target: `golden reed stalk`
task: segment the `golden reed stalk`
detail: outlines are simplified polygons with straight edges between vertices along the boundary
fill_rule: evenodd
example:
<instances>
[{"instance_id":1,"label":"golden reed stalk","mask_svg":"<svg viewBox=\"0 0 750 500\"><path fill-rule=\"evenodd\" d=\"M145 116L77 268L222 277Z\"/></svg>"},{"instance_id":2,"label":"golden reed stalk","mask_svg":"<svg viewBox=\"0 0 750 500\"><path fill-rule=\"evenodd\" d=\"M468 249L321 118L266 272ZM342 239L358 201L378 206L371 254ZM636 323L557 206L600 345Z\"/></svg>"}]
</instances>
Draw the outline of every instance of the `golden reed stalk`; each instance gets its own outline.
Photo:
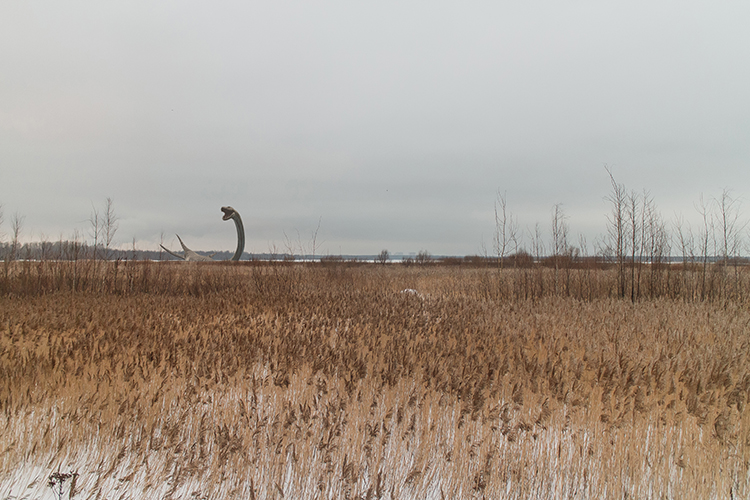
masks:
<instances>
[{"instance_id":1,"label":"golden reed stalk","mask_svg":"<svg viewBox=\"0 0 750 500\"><path fill-rule=\"evenodd\" d=\"M9 273L0 302L0 499L42 494L53 471L77 472L74 497L203 498L743 498L750 496L750 421L747 404L750 393L750 311L739 294L701 301L676 292L634 302L616 298L616 285L609 270L576 270L555 287L553 270L475 269L438 266L165 265L153 263L48 263L23 269L21 262Z\"/></svg>"}]
</instances>

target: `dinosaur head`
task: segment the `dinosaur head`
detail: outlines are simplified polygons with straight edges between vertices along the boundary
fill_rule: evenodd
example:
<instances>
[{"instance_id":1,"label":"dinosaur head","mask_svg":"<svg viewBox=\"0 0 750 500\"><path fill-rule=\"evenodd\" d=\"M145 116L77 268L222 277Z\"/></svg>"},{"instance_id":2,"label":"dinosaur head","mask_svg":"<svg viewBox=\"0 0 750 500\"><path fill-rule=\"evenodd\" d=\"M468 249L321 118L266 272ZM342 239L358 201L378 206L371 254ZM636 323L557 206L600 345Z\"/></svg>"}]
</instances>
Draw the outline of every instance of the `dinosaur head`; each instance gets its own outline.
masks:
<instances>
[{"instance_id":1,"label":"dinosaur head","mask_svg":"<svg viewBox=\"0 0 750 500\"><path fill-rule=\"evenodd\" d=\"M236 211L231 207L229 206L224 206L226 207L221 207L221 210L224 214L222 218L222 220L226 221L231 219L233 216L238 215Z\"/></svg>"}]
</instances>

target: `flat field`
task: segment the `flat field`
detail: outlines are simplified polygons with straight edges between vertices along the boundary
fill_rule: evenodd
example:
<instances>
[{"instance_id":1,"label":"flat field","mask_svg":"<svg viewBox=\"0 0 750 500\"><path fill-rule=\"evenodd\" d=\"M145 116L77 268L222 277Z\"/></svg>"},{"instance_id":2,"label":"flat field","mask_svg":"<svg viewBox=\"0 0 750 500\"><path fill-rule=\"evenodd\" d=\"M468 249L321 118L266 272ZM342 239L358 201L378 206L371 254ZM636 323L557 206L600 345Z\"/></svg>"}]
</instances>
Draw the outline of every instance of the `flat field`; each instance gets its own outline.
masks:
<instances>
[{"instance_id":1,"label":"flat field","mask_svg":"<svg viewBox=\"0 0 750 500\"><path fill-rule=\"evenodd\" d=\"M750 498L750 306L739 296L706 300L682 293L637 300L618 298L611 271L572 271L563 277L552 270L480 269L438 266L210 265L137 263L74 269L51 263L19 271L0 296L0 498L56 498L47 481L54 472L75 474L62 483L64 498L342 498L426 499L457 498L559 499Z\"/></svg>"}]
</instances>

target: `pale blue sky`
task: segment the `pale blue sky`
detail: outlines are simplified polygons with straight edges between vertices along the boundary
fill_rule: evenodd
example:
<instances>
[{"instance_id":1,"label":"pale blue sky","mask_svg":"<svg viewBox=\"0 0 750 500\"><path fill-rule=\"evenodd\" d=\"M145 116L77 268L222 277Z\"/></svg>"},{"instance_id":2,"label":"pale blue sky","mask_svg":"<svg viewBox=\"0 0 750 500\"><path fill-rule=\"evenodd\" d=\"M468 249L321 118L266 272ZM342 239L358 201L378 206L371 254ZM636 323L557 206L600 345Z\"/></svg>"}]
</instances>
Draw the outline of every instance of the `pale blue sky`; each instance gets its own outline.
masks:
<instances>
[{"instance_id":1,"label":"pale blue sky","mask_svg":"<svg viewBox=\"0 0 750 500\"><path fill-rule=\"evenodd\" d=\"M709 199L727 186L743 201L750 195L750 9L748 2L467 2L95 2L10 1L0 3L0 202L4 205L6 239L13 212L24 214L26 239L69 237L75 228L84 233L91 206L111 196L121 220L117 241L128 246L135 236L140 248L156 248L162 231L173 246L176 232L195 250L234 249L233 225L221 221L220 205L232 205L242 214L248 236L247 251L264 252L274 245L283 249L284 234L306 241L320 219L320 254L430 251L434 254L475 254L493 238L493 200L498 189L507 192L508 205L525 229L539 222L547 232L553 204L563 202L574 241L581 232L591 242L604 233L609 185L605 163L629 189L649 189L667 220L680 213L690 220L701 192Z\"/></svg>"}]
</instances>

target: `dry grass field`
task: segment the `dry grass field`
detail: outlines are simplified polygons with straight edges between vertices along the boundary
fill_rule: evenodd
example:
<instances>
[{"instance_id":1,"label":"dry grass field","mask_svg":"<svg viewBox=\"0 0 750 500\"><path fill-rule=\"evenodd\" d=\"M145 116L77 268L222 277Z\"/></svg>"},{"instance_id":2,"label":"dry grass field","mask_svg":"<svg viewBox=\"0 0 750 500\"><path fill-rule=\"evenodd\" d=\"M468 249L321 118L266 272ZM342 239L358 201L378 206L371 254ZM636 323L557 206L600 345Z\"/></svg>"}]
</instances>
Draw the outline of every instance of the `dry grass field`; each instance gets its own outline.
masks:
<instances>
[{"instance_id":1,"label":"dry grass field","mask_svg":"<svg viewBox=\"0 0 750 500\"><path fill-rule=\"evenodd\" d=\"M611 271L573 270L561 275L550 269L475 269L440 266L207 265L140 263L119 264L51 263L19 263L5 275L0 300L0 499L56 498L47 482L52 472L77 473L64 483L63 498L423 499L460 498L527 499L750 498L750 307L741 294L748 282L740 275L733 293L700 301L687 284L696 278L685 271L667 280L666 291L634 302L618 297Z\"/></svg>"}]
</instances>

